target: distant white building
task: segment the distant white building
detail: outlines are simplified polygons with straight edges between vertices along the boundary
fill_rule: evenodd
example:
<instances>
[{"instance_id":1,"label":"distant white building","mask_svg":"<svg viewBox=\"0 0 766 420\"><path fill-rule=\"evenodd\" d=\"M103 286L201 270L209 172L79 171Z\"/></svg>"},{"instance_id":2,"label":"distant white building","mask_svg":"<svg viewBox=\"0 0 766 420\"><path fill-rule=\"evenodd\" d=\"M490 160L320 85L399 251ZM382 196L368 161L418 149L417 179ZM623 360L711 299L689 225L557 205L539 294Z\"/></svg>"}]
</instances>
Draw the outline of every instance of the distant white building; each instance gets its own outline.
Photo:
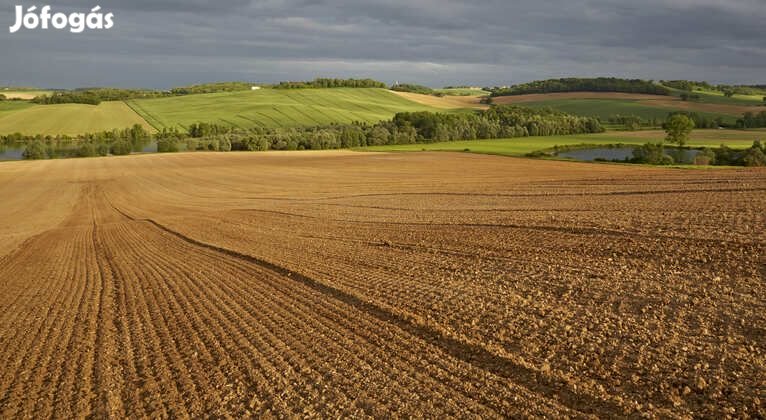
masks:
<instances>
[{"instance_id":1,"label":"distant white building","mask_svg":"<svg viewBox=\"0 0 766 420\"><path fill-rule=\"evenodd\" d=\"M262 88L260 86L251 86L251 89L252 91L259 90Z\"/></svg>"}]
</instances>

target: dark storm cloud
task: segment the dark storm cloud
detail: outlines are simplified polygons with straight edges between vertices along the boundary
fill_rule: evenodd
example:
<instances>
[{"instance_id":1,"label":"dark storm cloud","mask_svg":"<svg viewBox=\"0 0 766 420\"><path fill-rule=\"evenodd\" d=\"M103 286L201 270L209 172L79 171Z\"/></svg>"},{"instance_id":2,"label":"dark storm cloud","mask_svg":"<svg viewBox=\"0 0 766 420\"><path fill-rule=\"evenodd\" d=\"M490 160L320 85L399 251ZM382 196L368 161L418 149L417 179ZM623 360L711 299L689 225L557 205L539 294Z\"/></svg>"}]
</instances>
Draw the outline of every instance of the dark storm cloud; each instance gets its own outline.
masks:
<instances>
[{"instance_id":1,"label":"dark storm cloud","mask_svg":"<svg viewBox=\"0 0 766 420\"><path fill-rule=\"evenodd\" d=\"M75 34L49 31L23 31L12 35L3 27L0 37L0 56L3 60L0 84L10 83L49 86L113 85L162 87L209 80L241 79L266 82L328 76L353 76L441 85L447 83L500 84L567 75L609 75L651 78L689 78L725 82L762 82L766 59L762 22L766 19L766 8L760 0L648 0L640 2L609 0L483 0L284 0L236 0L211 2L199 0L139 0L130 2L113 0L62 0L50 3L56 10L87 11L97 4L115 13L116 27L110 30ZM6 28L14 22L13 5L29 6L37 3L0 0L0 20Z\"/></svg>"}]
</instances>

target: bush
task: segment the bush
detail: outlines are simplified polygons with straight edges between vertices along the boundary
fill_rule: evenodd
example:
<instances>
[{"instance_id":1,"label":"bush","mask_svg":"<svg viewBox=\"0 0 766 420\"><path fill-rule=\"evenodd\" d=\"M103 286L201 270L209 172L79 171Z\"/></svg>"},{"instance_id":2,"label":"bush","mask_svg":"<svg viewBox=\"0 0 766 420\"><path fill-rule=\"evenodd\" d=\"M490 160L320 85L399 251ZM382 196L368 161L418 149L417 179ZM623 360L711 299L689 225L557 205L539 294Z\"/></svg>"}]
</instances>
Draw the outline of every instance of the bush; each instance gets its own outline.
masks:
<instances>
[{"instance_id":1,"label":"bush","mask_svg":"<svg viewBox=\"0 0 766 420\"><path fill-rule=\"evenodd\" d=\"M761 166L766 166L766 154L758 147L754 146L746 150L744 154L741 159L744 166L752 167Z\"/></svg>"},{"instance_id":2,"label":"bush","mask_svg":"<svg viewBox=\"0 0 766 420\"><path fill-rule=\"evenodd\" d=\"M167 153L178 152L179 148L177 142L173 139L161 139L157 141L157 151L160 153Z\"/></svg>"},{"instance_id":3,"label":"bush","mask_svg":"<svg viewBox=\"0 0 766 420\"><path fill-rule=\"evenodd\" d=\"M665 153L664 147L662 143L647 143L634 149L632 162L637 163L643 163L655 165L669 165L674 163L673 158Z\"/></svg>"},{"instance_id":4,"label":"bush","mask_svg":"<svg viewBox=\"0 0 766 420\"><path fill-rule=\"evenodd\" d=\"M93 157L97 155L97 151L95 145L91 143L83 143L77 148L76 153L76 157Z\"/></svg>"},{"instance_id":5,"label":"bush","mask_svg":"<svg viewBox=\"0 0 766 420\"><path fill-rule=\"evenodd\" d=\"M131 143L126 140L119 140L112 143L110 150L112 155L127 155L131 153L132 147Z\"/></svg>"},{"instance_id":6,"label":"bush","mask_svg":"<svg viewBox=\"0 0 766 420\"><path fill-rule=\"evenodd\" d=\"M31 142L27 145L23 154L23 159L35 160L44 159L48 158L48 156L45 144L41 141L37 140Z\"/></svg>"},{"instance_id":7,"label":"bush","mask_svg":"<svg viewBox=\"0 0 766 420\"><path fill-rule=\"evenodd\" d=\"M694 165L711 165L715 164L716 160L716 154L713 150L708 148L703 148L705 149L700 150L698 154L694 158Z\"/></svg>"}]
</instances>

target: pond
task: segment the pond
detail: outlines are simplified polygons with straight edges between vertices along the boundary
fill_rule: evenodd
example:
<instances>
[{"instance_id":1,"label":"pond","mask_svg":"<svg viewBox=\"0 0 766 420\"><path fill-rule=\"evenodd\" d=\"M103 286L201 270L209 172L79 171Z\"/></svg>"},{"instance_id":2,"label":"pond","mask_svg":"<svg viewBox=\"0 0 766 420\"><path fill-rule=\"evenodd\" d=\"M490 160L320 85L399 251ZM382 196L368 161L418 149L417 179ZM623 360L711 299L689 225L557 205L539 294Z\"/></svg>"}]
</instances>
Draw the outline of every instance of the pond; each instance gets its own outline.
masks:
<instances>
[{"instance_id":1,"label":"pond","mask_svg":"<svg viewBox=\"0 0 766 420\"><path fill-rule=\"evenodd\" d=\"M0 147L0 161L17 160L22 160L23 156L24 148L10 147Z\"/></svg>"},{"instance_id":2,"label":"pond","mask_svg":"<svg viewBox=\"0 0 766 420\"><path fill-rule=\"evenodd\" d=\"M569 150L557 153L556 156L566 158L582 161L624 161L633 158L633 152L636 147L630 146L620 146L616 147L598 147ZM699 150L691 149L682 149L670 147L665 147L665 153L673 157L676 162L681 163L692 163Z\"/></svg>"},{"instance_id":3,"label":"pond","mask_svg":"<svg viewBox=\"0 0 766 420\"><path fill-rule=\"evenodd\" d=\"M23 145L14 145L10 146L0 146L0 161L8 161L23 160L23 155L25 148ZM140 153L157 153L157 142L152 142L143 146ZM185 145L179 145L184 146L181 150L185 150Z\"/></svg>"}]
</instances>

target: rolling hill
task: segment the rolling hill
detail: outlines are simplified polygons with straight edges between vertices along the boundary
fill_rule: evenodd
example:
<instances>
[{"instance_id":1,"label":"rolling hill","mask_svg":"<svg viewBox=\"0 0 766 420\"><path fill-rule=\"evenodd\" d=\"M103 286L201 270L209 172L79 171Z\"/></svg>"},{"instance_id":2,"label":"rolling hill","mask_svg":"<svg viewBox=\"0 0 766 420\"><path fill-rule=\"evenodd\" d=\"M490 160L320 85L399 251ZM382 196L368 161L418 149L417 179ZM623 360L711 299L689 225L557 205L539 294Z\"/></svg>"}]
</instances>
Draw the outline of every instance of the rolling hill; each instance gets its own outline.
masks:
<instances>
[{"instance_id":1,"label":"rolling hill","mask_svg":"<svg viewBox=\"0 0 766 420\"><path fill-rule=\"evenodd\" d=\"M103 102L99 105L69 104L45 105L36 105L25 102L8 102L0 104L0 134L11 134L17 132L28 135L75 135L130 127L136 124L144 125L148 130L153 128L140 116L133 111L123 102Z\"/></svg>"},{"instance_id":2,"label":"rolling hill","mask_svg":"<svg viewBox=\"0 0 766 420\"><path fill-rule=\"evenodd\" d=\"M765 109L756 105L744 105L733 102L725 102L719 99L709 102L703 100L697 101L683 101L679 98L674 96L668 96L607 92L569 92L565 93L554 93L505 96L493 98L493 104L512 104L533 107L540 107L547 106L577 115L594 116L605 120L614 115L635 115L646 119L651 118L665 118L669 112L682 110L695 112L715 118L720 116L725 122L733 123L747 111L757 112Z\"/></svg>"},{"instance_id":3,"label":"rolling hill","mask_svg":"<svg viewBox=\"0 0 766 420\"><path fill-rule=\"evenodd\" d=\"M331 89L263 89L256 91L205 94L155 99L130 100L126 103L157 129L176 127L183 128L198 122L209 122L242 128L308 126L325 125L333 123L374 122L390 118L398 112L413 111L434 111L433 107L408 100L384 89L368 88L335 88Z\"/></svg>"}]
</instances>

